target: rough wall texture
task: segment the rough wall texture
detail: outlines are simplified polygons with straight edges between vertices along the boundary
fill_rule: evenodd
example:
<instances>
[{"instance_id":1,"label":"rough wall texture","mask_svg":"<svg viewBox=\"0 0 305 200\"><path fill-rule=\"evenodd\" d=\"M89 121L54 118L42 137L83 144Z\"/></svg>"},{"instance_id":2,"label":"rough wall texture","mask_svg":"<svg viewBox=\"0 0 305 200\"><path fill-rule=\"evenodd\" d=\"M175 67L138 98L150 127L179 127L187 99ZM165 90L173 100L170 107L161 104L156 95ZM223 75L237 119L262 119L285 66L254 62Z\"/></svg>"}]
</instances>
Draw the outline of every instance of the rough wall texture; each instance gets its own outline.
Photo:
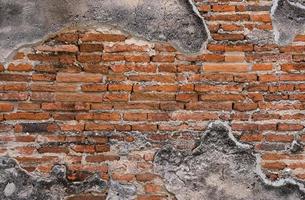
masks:
<instances>
[{"instance_id":1,"label":"rough wall texture","mask_svg":"<svg viewBox=\"0 0 305 200\"><path fill-rule=\"evenodd\" d=\"M208 32L188 1L180 0L163 7L165 15L161 15L156 8L166 1L156 1L159 5L146 1L130 1L126 3L110 5L108 1L100 1L111 13L103 13L89 1L77 1L79 9L68 10L70 1L63 1L62 10L48 8L59 5L44 1L32 1L25 10L23 1L1 1L0 9L6 14L0 18L1 32L0 37L12 36L18 39L1 40L2 58L20 46L38 39L44 41L17 50L12 59L6 59L0 67L0 157L0 199L66 199L70 200L121 199L155 200L164 199L231 199L235 200L254 199L304 199L305 157L304 151L305 63L305 36L300 34L302 30L302 12L290 12L288 8L302 10L301 1L277 1L273 3L269 1L240 1L218 2L197 0L193 2L208 25ZM25 24L29 25L21 11L29 11L30 18L34 4L47 9L51 14L43 13L37 26L42 26L39 35L35 35L28 29L21 29ZM130 13L137 13L135 18L147 21L148 16L167 16L169 27L156 23L157 17L148 21L152 27L145 23L126 23L125 19L132 22ZM73 27L59 32L43 40L43 35L57 31L71 22L98 23L97 27ZM205 50L201 48L209 33L211 38ZM189 52L200 51L195 55L183 53L172 45ZM182 21L171 27L179 18L188 16L187 22ZM117 28L101 26L103 22L116 25ZM178 40L170 38L172 31L179 35ZM92 22L89 15L102 17ZM145 9L151 7L156 11L153 15ZM109 19L112 12L123 14ZM139 12L132 12L126 7L137 8ZM78 13L85 13L83 22ZM298 36L288 35L288 30ZM64 10L67 16L59 15ZM277 46L288 42L287 46Z\"/></svg>"},{"instance_id":2,"label":"rough wall texture","mask_svg":"<svg viewBox=\"0 0 305 200\"><path fill-rule=\"evenodd\" d=\"M185 0L106 0L26 0L18 0L14 1L8 0L0 0L0 62L18 47L31 43L39 41L48 34L73 26L80 26L107 25L117 26L135 35L143 37L150 40L169 41L185 52L199 52L208 38L208 32L204 23L199 14L195 10L191 1Z\"/></svg>"}]
</instances>

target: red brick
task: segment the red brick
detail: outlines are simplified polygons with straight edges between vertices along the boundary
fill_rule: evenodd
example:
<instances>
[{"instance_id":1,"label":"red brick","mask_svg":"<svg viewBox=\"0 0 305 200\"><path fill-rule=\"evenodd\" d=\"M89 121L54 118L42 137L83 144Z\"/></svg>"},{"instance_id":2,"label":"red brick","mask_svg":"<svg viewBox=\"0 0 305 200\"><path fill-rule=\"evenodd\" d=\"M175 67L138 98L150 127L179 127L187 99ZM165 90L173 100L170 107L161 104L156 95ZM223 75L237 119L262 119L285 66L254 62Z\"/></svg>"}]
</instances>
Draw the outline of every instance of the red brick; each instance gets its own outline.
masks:
<instances>
[{"instance_id":1,"label":"red brick","mask_svg":"<svg viewBox=\"0 0 305 200\"><path fill-rule=\"evenodd\" d=\"M59 45L51 46L45 45L41 45L34 48L34 49L39 51L50 52L67 52L74 53L78 51L78 47L75 45Z\"/></svg>"},{"instance_id":2,"label":"red brick","mask_svg":"<svg viewBox=\"0 0 305 200\"><path fill-rule=\"evenodd\" d=\"M242 95L238 94L207 94L205 95L201 95L200 98L202 101L241 101L245 99L246 98Z\"/></svg>"},{"instance_id":3,"label":"red brick","mask_svg":"<svg viewBox=\"0 0 305 200\"><path fill-rule=\"evenodd\" d=\"M115 53L120 52L145 52L149 51L149 49L148 45L143 45L139 46L141 45L129 44L131 45L127 44L115 44L112 46L105 46L104 51L105 49L105 52Z\"/></svg>"},{"instance_id":4,"label":"red brick","mask_svg":"<svg viewBox=\"0 0 305 200\"><path fill-rule=\"evenodd\" d=\"M164 195L139 195L136 200L165 200L166 198L166 196Z\"/></svg>"},{"instance_id":5,"label":"red brick","mask_svg":"<svg viewBox=\"0 0 305 200\"><path fill-rule=\"evenodd\" d=\"M122 84L112 84L108 85L108 90L111 91L131 91L132 89L132 85Z\"/></svg>"},{"instance_id":6,"label":"red brick","mask_svg":"<svg viewBox=\"0 0 305 200\"><path fill-rule=\"evenodd\" d=\"M41 105L38 103L19 103L18 106L18 110L22 110L26 111L31 110L40 110Z\"/></svg>"},{"instance_id":7,"label":"red brick","mask_svg":"<svg viewBox=\"0 0 305 200\"><path fill-rule=\"evenodd\" d=\"M131 96L131 101L174 101L175 99L175 94L163 93L146 93L142 92L144 93L133 93Z\"/></svg>"},{"instance_id":8,"label":"red brick","mask_svg":"<svg viewBox=\"0 0 305 200\"><path fill-rule=\"evenodd\" d=\"M85 33L87 34L80 35L80 40L84 42L100 41L115 42L123 41L127 38L126 37L125 35L116 34L112 34L94 33Z\"/></svg>"},{"instance_id":9,"label":"red brick","mask_svg":"<svg viewBox=\"0 0 305 200\"><path fill-rule=\"evenodd\" d=\"M110 150L110 146L108 145L96 145L95 147L95 151L98 153L105 152L109 152Z\"/></svg>"},{"instance_id":10,"label":"red brick","mask_svg":"<svg viewBox=\"0 0 305 200\"><path fill-rule=\"evenodd\" d=\"M109 124L92 123L86 123L85 126L85 130L88 131L113 131L115 130L115 126L111 124L107 123Z\"/></svg>"},{"instance_id":11,"label":"red brick","mask_svg":"<svg viewBox=\"0 0 305 200\"><path fill-rule=\"evenodd\" d=\"M227 34L221 33L223 34L212 34L212 38L217 41L221 41L226 40L235 41L242 40L246 37L242 34Z\"/></svg>"},{"instance_id":12,"label":"red brick","mask_svg":"<svg viewBox=\"0 0 305 200\"><path fill-rule=\"evenodd\" d=\"M247 111L256 110L258 107L257 103L235 103L233 108L235 109L233 110L242 111Z\"/></svg>"},{"instance_id":13,"label":"red brick","mask_svg":"<svg viewBox=\"0 0 305 200\"><path fill-rule=\"evenodd\" d=\"M147 119L147 113L124 113L123 118L124 120L129 121L146 121Z\"/></svg>"},{"instance_id":14,"label":"red brick","mask_svg":"<svg viewBox=\"0 0 305 200\"><path fill-rule=\"evenodd\" d=\"M261 134L243 134L240 139L241 141L246 142L259 142L263 140L263 135Z\"/></svg>"},{"instance_id":15,"label":"red brick","mask_svg":"<svg viewBox=\"0 0 305 200\"><path fill-rule=\"evenodd\" d=\"M77 42L78 40L78 34L76 33L62 33L58 35L57 35L55 39L59 41L66 42Z\"/></svg>"},{"instance_id":16,"label":"red brick","mask_svg":"<svg viewBox=\"0 0 305 200\"><path fill-rule=\"evenodd\" d=\"M287 167L287 164L286 164L282 162L273 162L269 163L263 163L262 166L263 168L275 170L281 170Z\"/></svg>"},{"instance_id":17,"label":"red brick","mask_svg":"<svg viewBox=\"0 0 305 200\"><path fill-rule=\"evenodd\" d=\"M165 113L148 113L148 121L168 121L170 118L169 114Z\"/></svg>"},{"instance_id":18,"label":"red brick","mask_svg":"<svg viewBox=\"0 0 305 200\"><path fill-rule=\"evenodd\" d=\"M121 119L119 118L121 118L119 113L112 112L114 113L91 113L77 114L76 117L77 120L93 120L110 121L117 121Z\"/></svg>"},{"instance_id":19,"label":"red brick","mask_svg":"<svg viewBox=\"0 0 305 200\"><path fill-rule=\"evenodd\" d=\"M64 124L60 125L61 132L62 131L68 131L79 132L84 131L84 124L80 123L81 124Z\"/></svg>"},{"instance_id":20,"label":"red brick","mask_svg":"<svg viewBox=\"0 0 305 200\"><path fill-rule=\"evenodd\" d=\"M50 117L49 113L38 113L22 112L17 112L19 113L15 113L5 114L4 117L6 120L46 120L50 118Z\"/></svg>"},{"instance_id":21,"label":"red brick","mask_svg":"<svg viewBox=\"0 0 305 200\"><path fill-rule=\"evenodd\" d=\"M294 139L293 135L281 135L269 134L265 136L265 140L269 142L292 142Z\"/></svg>"},{"instance_id":22,"label":"red brick","mask_svg":"<svg viewBox=\"0 0 305 200\"><path fill-rule=\"evenodd\" d=\"M152 57L152 61L155 62L170 62L170 63L175 61L175 56L173 55L156 55Z\"/></svg>"},{"instance_id":23,"label":"red brick","mask_svg":"<svg viewBox=\"0 0 305 200\"><path fill-rule=\"evenodd\" d=\"M167 43L159 43L155 44L155 47L154 47L156 51L165 52L175 52L176 50L173 46Z\"/></svg>"},{"instance_id":24,"label":"red brick","mask_svg":"<svg viewBox=\"0 0 305 200\"><path fill-rule=\"evenodd\" d=\"M251 15L250 17L252 21L258 22L271 23L271 18L269 13L265 14L259 14Z\"/></svg>"},{"instance_id":25,"label":"red brick","mask_svg":"<svg viewBox=\"0 0 305 200\"><path fill-rule=\"evenodd\" d=\"M134 85L133 87L133 91L136 92L142 91L143 93L143 91L150 92L154 91L159 92L176 92L178 89L179 88L175 85Z\"/></svg>"},{"instance_id":26,"label":"red brick","mask_svg":"<svg viewBox=\"0 0 305 200\"><path fill-rule=\"evenodd\" d=\"M32 69L32 65L30 64L20 64L14 65L16 64L10 64L8 67L8 71L31 71Z\"/></svg>"},{"instance_id":27,"label":"red brick","mask_svg":"<svg viewBox=\"0 0 305 200\"><path fill-rule=\"evenodd\" d=\"M126 60L125 59L125 56L120 54L113 54L109 53L107 54L103 54L102 56L102 60L106 62L122 61Z\"/></svg>"},{"instance_id":28,"label":"red brick","mask_svg":"<svg viewBox=\"0 0 305 200\"><path fill-rule=\"evenodd\" d=\"M278 130L281 131L299 131L303 129L304 127L303 125L297 124L284 124L282 123L278 125Z\"/></svg>"},{"instance_id":29,"label":"red brick","mask_svg":"<svg viewBox=\"0 0 305 200\"><path fill-rule=\"evenodd\" d=\"M137 174L136 176L136 180L140 182L146 182L151 181L157 178L158 176L154 174L150 173L144 173L142 174Z\"/></svg>"},{"instance_id":30,"label":"red brick","mask_svg":"<svg viewBox=\"0 0 305 200\"><path fill-rule=\"evenodd\" d=\"M130 62L137 62L146 63L150 61L150 56L145 54L141 55L125 55L125 61Z\"/></svg>"},{"instance_id":31,"label":"red brick","mask_svg":"<svg viewBox=\"0 0 305 200\"><path fill-rule=\"evenodd\" d=\"M87 54L81 53L77 58L79 62L84 63L100 63L98 62L102 61L102 56L99 54Z\"/></svg>"},{"instance_id":32,"label":"red brick","mask_svg":"<svg viewBox=\"0 0 305 200\"><path fill-rule=\"evenodd\" d=\"M226 63L222 63L220 64L204 64L203 66L203 70L209 72L242 72L249 71L249 67L248 64L236 64Z\"/></svg>"},{"instance_id":33,"label":"red brick","mask_svg":"<svg viewBox=\"0 0 305 200\"><path fill-rule=\"evenodd\" d=\"M81 90L85 92L100 92L107 91L107 85L105 84L98 84L94 83L96 84L86 84L81 86Z\"/></svg>"},{"instance_id":34,"label":"red brick","mask_svg":"<svg viewBox=\"0 0 305 200\"><path fill-rule=\"evenodd\" d=\"M0 93L0 100L9 101L23 101L27 100L29 95L27 94L29 93L22 93L18 92L20 93L12 92L7 92L5 93Z\"/></svg>"},{"instance_id":35,"label":"red brick","mask_svg":"<svg viewBox=\"0 0 305 200\"><path fill-rule=\"evenodd\" d=\"M101 82L102 78L102 76L97 74L87 74L89 73L83 74L74 74L68 73L70 74L64 73L58 73L56 77L56 81L59 82L66 82L70 83L77 82L82 82L87 83L94 82L96 83Z\"/></svg>"},{"instance_id":36,"label":"red brick","mask_svg":"<svg viewBox=\"0 0 305 200\"><path fill-rule=\"evenodd\" d=\"M187 102L198 101L198 94L194 93L178 93L180 94L176 94L176 101L181 102Z\"/></svg>"},{"instance_id":37,"label":"red brick","mask_svg":"<svg viewBox=\"0 0 305 200\"><path fill-rule=\"evenodd\" d=\"M135 179L135 175L131 174L116 173L112 173L111 178L112 176L112 179L116 181L121 181L119 182L124 181L125 181L129 182Z\"/></svg>"},{"instance_id":38,"label":"red brick","mask_svg":"<svg viewBox=\"0 0 305 200\"><path fill-rule=\"evenodd\" d=\"M14 105L10 103L0 103L0 112L6 112L13 111L14 107Z\"/></svg>"},{"instance_id":39,"label":"red brick","mask_svg":"<svg viewBox=\"0 0 305 200\"><path fill-rule=\"evenodd\" d=\"M26 82L30 81L31 77L30 75L18 74L9 74L1 73L0 76L0 81L7 81L22 82Z\"/></svg>"},{"instance_id":40,"label":"red brick","mask_svg":"<svg viewBox=\"0 0 305 200\"><path fill-rule=\"evenodd\" d=\"M136 125L132 125L132 130L134 131L147 132L156 131L157 129L157 125L153 124L134 124Z\"/></svg>"},{"instance_id":41,"label":"red brick","mask_svg":"<svg viewBox=\"0 0 305 200\"><path fill-rule=\"evenodd\" d=\"M93 64L88 64L84 65L84 71L90 73L108 74L109 68L107 65Z\"/></svg>"},{"instance_id":42,"label":"red brick","mask_svg":"<svg viewBox=\"0 0 305 200\"><path fill-rule=\"evenodd\" d=\"M80 52L98 52L103 51L104 47L103 44L94 44L82 43L84 44L80 44Z\"/></svg>"},{"instance_id":43,"label":"red brick","mask_svg":"<svg viewBox=\"0 0 305 200\"><path fill-rule=\"evenodd\" d=\"M95 151L95 146L93 145L72 145L71 148L72 150L78 153L94 153Z\"/></svg>"},{"instance_id":44,"label":"red brick","mask_svg":"<svg viewBox=\"0 0 305 200\"><path fill-rule=\"evenodd\" d=\"M173 119L171 120L187 121L191 120L196 121L203 121L216 120L218 119L218 115L214 113L200 112L194 112L188 113L185 112L181 113L174 113L171 118Z\"/></svg>"},{"instance_id":45,"label":"red brick","mask_svg":"<svg viewBox=\"0 0 305 200\"><path fill-rule=\"evenodd\" d=\"M57 153L55 154L65 153L65 154L69 153L69 149L66 147L50 146L43 146L45 147L41 147L38 149L37 150L40 154L47 153Z\"/></svg>"},{"instance_id":46,"label":"red brick","mask_svg":"<svg viewBox=\"0 0 305 200\"><path fill-rule=\"evenodd\" d=\"M248 14L223 14L219 15L210 15L207 17L205 17L206 20L219 21L247 21L251 18L250 17Z\"/></svg>"},{"instance_id":47,"label":"red brick","mask_svg":"<svg viewBox=\"0 0 305 200\"><path fill-rule=\"evenodd\" d=\"M98 163L106 161L115 161L120 160L120 157L117 155L94 155L90 156L87 156L86 159L87 162L95 163L96 162Z\"/></svg>"},{"instance_id":48,"label":"red brick","mask_svg":"<svg viewBox=\"0 0 305 200\"><path fill-rule=\"evenodd\" d=\"M212 5L212 11L217 12L231 12L235 11L235 6L231 5Z\"/></svg>"},{"instance_id":49,"label":"red brick","mask_svg":"<svg viewBox=\"0 0 305 200\"><path fill-rule=\"evenodd\" d=\"M161 186L160 185L152 184L154 183L149 183L144 186L145 192L150 193L155 193L153 194L161 192L163 190Z\"/></svg>"},{"instance_id":50,"label":"red brick","mask_svg":"<svg viewBox=\"0 0 305 200\"><path fill-rule=\"evenodd\" d=\"M103 95L99 94L87 94L69 93L58 93L56 94L55 95L55 100L61 102L96 102L98 103L103 101Z\"/></svg>"},{"instance_id":51,"label":"red brick","mask_svg":"<svg viewBox=\"0 0 305 200\"><path fill-rule=\"evenodd\" d=\"M231 102L217 103L198 102L197 102L191 102L186 104L186 108L184 109L191 110L203 110L220 111L224 110L225 111L231 111L232 109L232 104Z\"/></svg>"}]
</instances>

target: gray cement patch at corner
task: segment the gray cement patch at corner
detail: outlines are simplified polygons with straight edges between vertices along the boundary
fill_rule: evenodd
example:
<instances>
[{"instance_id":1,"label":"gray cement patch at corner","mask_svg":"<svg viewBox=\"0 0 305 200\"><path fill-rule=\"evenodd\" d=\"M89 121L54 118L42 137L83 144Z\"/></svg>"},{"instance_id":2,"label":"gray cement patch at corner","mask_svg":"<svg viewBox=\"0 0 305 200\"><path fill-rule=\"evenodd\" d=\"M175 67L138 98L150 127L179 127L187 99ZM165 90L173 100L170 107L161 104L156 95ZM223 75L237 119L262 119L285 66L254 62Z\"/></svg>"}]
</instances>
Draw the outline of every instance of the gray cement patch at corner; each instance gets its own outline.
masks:
<instances>
[{"instance_id":1,"label":"gray cement patch at corner","mask_svg":"<svg viewBox=\"0 0 305 200\"><path fill-rule=\"evenodd\" d=\"M271 9L271 14L274 34L276 43L280 45L286 45L292 42L297 34L303 33L305 29L305 2L302 0L274 0L273 5Z\"/></svg>"},{"instance_id":2,"label":"gray cement patch at corner","mask_svg":"<svg viewBox=\"0 0 305 200\"><path fill-rule=\"evenodd\" d=\"M239 200L301 200L305 199L304 192L304 182L300 182L291 178L281 179L275 182L268 181L260 169L260 161L257 157L254 150L247 145L237 142L231 133L229 127L220 123L212 123L199 141L197 147L192 150L180 150L171 145L165 145L157 152L154 158L154 170L164 179L166 188L171 193L179 200L218 200L222 199Z\"/></svg>"}]
</instances>

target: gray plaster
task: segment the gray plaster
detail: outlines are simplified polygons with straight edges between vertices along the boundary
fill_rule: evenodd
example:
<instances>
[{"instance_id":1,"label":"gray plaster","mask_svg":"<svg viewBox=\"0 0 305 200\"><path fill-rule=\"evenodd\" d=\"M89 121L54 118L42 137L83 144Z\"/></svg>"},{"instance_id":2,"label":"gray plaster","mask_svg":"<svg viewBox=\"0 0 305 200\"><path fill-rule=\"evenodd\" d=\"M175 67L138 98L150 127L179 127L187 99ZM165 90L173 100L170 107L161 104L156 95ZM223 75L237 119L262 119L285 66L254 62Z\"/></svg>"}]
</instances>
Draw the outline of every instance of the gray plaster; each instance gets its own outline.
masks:
<instances>
[{"instance_id":1,"label":"gray plaster","mask_svg":"<svg viewBox=\"0 0 305 200\"><path fill-rule=\"evenodd\" d=\"M100 26L107 25L116 26L135 35L151 41L169 41L182 51L188 53L196 53L200 51L207 40L209 36L207 28L195 7L189 0L88 0L13 0L0 0L0 62L5 60L5 58L15 50L24 45L39 41L47 35L61 30L66 27L76 26Z\"/></svg>"},{"instance_id":2,"label":"gray plaster","mask_svg":"<svg viewBox=\"0 0 305 200\"><path fill-rule=\"evenodd\" d=\"M114 181L110 181L108 194L106 199L109 200L125 200L136 199L137 189L137 188L135 185L131 184L124 184Z\"/></svg>"},{"instance_id":3,"label":"gray plaster","mask_svg":"<svg viewBox=\"0 0 305 200\"><path fill-rule=\"evenodd\" d=\"M275 41L280 45L286 45L292 42L297 34L303 33L305 29L305 2L301 0L274 0L273 5L271 10L271 14L273 27L275 37Z\"/></svg>"},{"instance_id":4,"label":"gray plaster","mask_svg":"<svg viewBox=\"0 0 305 200\"><path fill-rule=\"evenodd\" d=\"M304 193L298 188L304 183L286 180L282 180L275 183L271 182L267 184L265 178L260 170L257 169L259 160L256 158L255 153L252 148L248 148L248 146L237 143L231 136L227 127L220 124L213 124L208 131L203 134L202 139L199 140L196 148L188 151L184 150L179 150L171 145L167 145L160 150L155 156L154 165L156 172L164 178L167 190L176 196L177 200L219 200L223 199L238 200L294 200L305 199Z\"/></svg>"},{"instance_id":5,"label":"gray plaster","mask_svg":"<svg viewBox=\"0 0 305 200\"><path fill-rule=\"evenodd\" d=\"M104 191L107 187L105 182L100 179L97 175L90 177L82 182L69 182L66 178L66 167L62 165L55 165L49 177L45 177L27 173L27 172L20 168L15 160L7 157L0 157L0 200L42 200L40 199L48 200L60 200L69 195L78 194L89 191L99 192Z\"/></svg>"}]
</instances>

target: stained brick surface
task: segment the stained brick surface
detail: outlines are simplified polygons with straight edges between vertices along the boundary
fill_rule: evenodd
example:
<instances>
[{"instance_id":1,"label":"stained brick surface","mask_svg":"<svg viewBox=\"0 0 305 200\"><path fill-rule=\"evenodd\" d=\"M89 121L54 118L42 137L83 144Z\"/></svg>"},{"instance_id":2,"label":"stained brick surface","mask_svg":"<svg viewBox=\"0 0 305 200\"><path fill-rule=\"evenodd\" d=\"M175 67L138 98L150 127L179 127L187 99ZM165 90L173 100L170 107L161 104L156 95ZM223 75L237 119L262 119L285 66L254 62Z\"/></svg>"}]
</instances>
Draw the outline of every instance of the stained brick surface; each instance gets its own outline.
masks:
<instances>
[{"instance_id":1,"label":"stained brick surface","mask_svg":"<svg viewBox=\"0 0 305 200\"><path fill-rule=\"evenodd\" d=\"M240 141L252 143L263 158L262 167L275 174L287 167L292 169L294 176L304 179L305 169L303 154L293 155L282 151L286 149L279 146L289 145L294 140L294 134L302 132L304 128L305 87L304 62L305 36L301 35L297 37L296 42L288 46L280 47L271 42L263 44L248 41L247 33L255 29L267 31L272 28L269 14L265 7L269 7L271 2L250 2L207 3L197 0L198 8L207 21L213 39L200 55L183 55L168 43L132 44L126 41L133 37L125 34L110 34L99 33L93 30L83 31L71 31L49 39L46 43L24 52L19 52L13 61L5 66L0 65L0 155L9 155L16 158L25 169L48 171L53 164L60 161L65 163L74 171L97 171L106 179L112 179L124 182L138 182L145 188L137 199L162 199L167 195L162 184L153 181L159 178L152 173L152 156L154 152L153 148L146 152L137 152L127 156L128 160L138 166L135 172L118 170L108 171L106 166L125 161L127 155L119 156L108 140L131 142L135 140L128 132L137 131L148 135L149 139L157 143L178 138L170 132L180 133L180 139L193 140L193 136L182 135L186 132L203 132L209 123L217 120L227 122L231 125L232 132ZM74 199L93 199L98 198L82 196ZM113 133L110 137L104 132ZM300 138L305 142L305 137Z\"/></svg>"}]
</instances>

